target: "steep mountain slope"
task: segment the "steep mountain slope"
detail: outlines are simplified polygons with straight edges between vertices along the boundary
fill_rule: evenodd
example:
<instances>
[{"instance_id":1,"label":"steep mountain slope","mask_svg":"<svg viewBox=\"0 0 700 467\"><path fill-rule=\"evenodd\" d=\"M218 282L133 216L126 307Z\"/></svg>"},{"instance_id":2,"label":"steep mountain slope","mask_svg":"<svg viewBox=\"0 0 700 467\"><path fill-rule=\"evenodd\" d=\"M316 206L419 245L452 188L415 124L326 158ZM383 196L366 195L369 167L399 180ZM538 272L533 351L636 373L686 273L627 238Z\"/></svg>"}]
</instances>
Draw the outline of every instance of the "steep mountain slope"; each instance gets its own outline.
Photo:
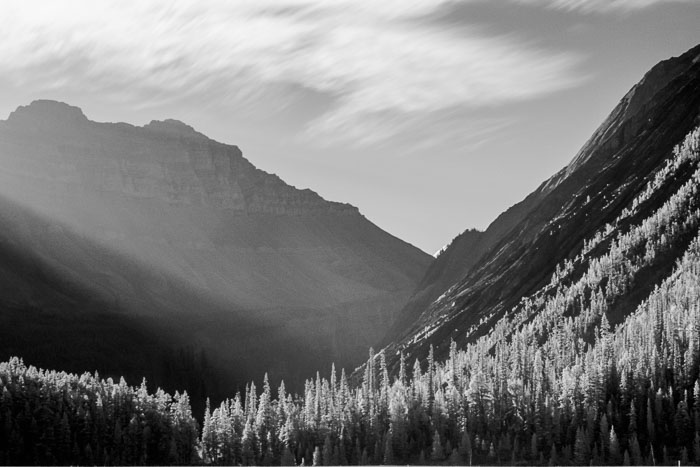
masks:
<instances>
[{"instance_id":1,"label":"steep mountain slope","mask_svg":"<svg viewBox=\"0 0 700 467\"><path fill-rule=\"evenodd\" d=\"M400 332L408 327L417 320L422 312L446 290L453 284L464 277L488 247L487 242L494 237L487 237L481 232L477 230L467 230L456 237L437 255L436 260L431 263L422 279L406 305L398 315L397 319L383 340L385 345L395 339Z\"/></svg>"},{"instance_id":2,"label":"steep mountain slope","mask_svg":"<svg viewBox=\"0 0 700 467\"><path fill-rule=\"evenodd\" d=\"M654 188L647 198L630 213L634 201L673 157L673 149L700 121L700 45L680 56L658 64L627 94L568 166L545 182L524 200L501 215L480 237L486 248L475 249L473 256L465 255L465 276L452 284L409 326L395 332L396 340L385 350L390 366L397 366L399 349L411 356L426 356L430 344L435 345L437 359L447 355L451 338L462 345L488 332L506 314L519 310L524 300L544 291L557 268L571 267L573 276L582 274L590 258L581 259L586 243L599 232L608 232L603 236L610 242L610 232L626 232L661 206L693 174L693 168L682 165L670 178ZM633 288L627 288L623 298L616 299L608 314L613 323L620 322L669 272L691 238L681 236L670 252L654 258L653 263L636 272ZM410 302L405 309L410 313L413 306Z\"/></svg>"},{"instance_id":3,"label":"steep mountain slope","mask_svg":"<svg viewBox=\"0 0 700 467\"><path fill-rule=\"evenodd\" d=\"M282 390L276 401L268 385L263 388L257 413L242 409L239 397L224 402L205 419L201 437L203 456L216 464L263 463L280 458L286 464L317 461L332 465L356 464L507 465L664 465L700 462L700 127L696 127L677 143L615 218L585 240L575 256L557 264L548 282L524 298L491 325L488 318L466 330L469 343L452 341L444 361L432 351L409 367L405 353L399 355L399 368L392 377L387 362L391 348L370 357L355 385L350 385L344 373L307 380L303 396L288 399ZM250 449L251 433L270 432L260 451ZM420 338L429 340L432 327Z\"/></svg>"},{"instance_id":4,"label":"steep mountain slope","mask_svg":"<svg viewBox=\"0 0 700 467\"><path fill-rule=\"evenodd\" d=\"M233 384L271 372L271 377L298 380L311 369L334 360L344 366L359 362L366 349L382 336L432 260L428 255L379 229L349 205L325 201L313 191L294 189L275 176L256 169L236 147L214 142L181 122L169 120L137 127L122 123L99 123L88 120L79 108L52 101L38 101L16 110L0 126L0 194L6 199L0 204L5 252L18 260L0 265L6 280L0 300L16 309L32 307L44 310L53 307L60 316L70 310L75 319L44 325L38 333L54 341L77 332L76 321L88 320L96 308L141 330L145 336L159 335L171 348L202 349L221 374L222 385ZM39 364L78 371L106 366L110 355L93 355L93 364L85 368L68 367L33 349ZM6 314L0 343L15 329L26 329L27 314ZM29 351L16 342L11 351L23 356ZM159 354L148 366L163 365ZM10 349L0 344L3 359ZM109 339L108 333L98 333L101 339Z\"/></svg>"}]
</instances>

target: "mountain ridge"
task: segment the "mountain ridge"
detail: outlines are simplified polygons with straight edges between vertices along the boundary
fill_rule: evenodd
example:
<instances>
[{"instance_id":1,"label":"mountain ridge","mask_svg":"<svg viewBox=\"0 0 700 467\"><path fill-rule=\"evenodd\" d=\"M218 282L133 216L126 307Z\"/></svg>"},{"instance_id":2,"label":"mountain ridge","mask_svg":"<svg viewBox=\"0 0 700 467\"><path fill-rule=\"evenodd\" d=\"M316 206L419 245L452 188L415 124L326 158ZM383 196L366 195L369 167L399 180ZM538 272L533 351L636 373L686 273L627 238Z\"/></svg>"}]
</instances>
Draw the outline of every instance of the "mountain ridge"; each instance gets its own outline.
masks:
<instances>
[{"instance_id":1,"label":"mountain ridge","mask_svg":"<svg viewBox=\"0 0 700 467\"><path fill-rule=\"evenodd\" d=\"M385 350L390 366L396 369L399 349L411 356L426 356L430 342L436 346L436 357L445 358L448 343L452 337L460 344L471 341L492 325L524 296L543 286L549 278L555 265L575 253L586 237L594 232L598 226L612 221L625 204L630 202L648 177L678 141L700 122L700 64L697 59L700 45L685 53L656 65L630 90L567 166L542 183L535 191L500 215L483 234L486 252L478 251L469 259L473 264L446 289L434 293L435 298L410 325L389 335L391 342ZM416 313L410 301L402 313ZM598 220L591 223L593 214Z\"/></svg>"},{"instance_id":2,"label":"mountain ridge","mask_svg":"<svg viewBox=\"0 0 700 467\"><path fill-rule=\"evenodd\" d=\"M61 301L55 330L48 320L40 330L49 342L82 330L61 316L97 313L87 300L99 298L100 307L113 320L132 318L148 332L162 331L166 347L206 353L210 370L224 386L235 387L267 370L274 381L284 377L292 387L314 369L334 361L348 367L362 360L365 349L379 339L431 260L424 252L380 229L349 204L326 201L315 192L292 187L273 174L257 169L236 146L219 143L176 120L154 121L142 127L121 123L91 122L79 108L45 99L20 108L0 124L0 196L0 218L4 222L6 243L13 246L13 254L26 255L36 267L7 270L27 293L24 300L30 308L32 291L40 296L35 305L49 307L40 295L57 293L70 299ZM8 313L7 329L27 327L21 313ZM51 355L33 353L36 365L61 366ZM43 271L52 288L31 288L42 280L37 271ZM153 368L163 367L160 354L147 362ZM101 369L110 356L103 354L94 357ZM5 290L0 303L7 303L13 292ZM0 345L0 354L9 357L8 350ZM88 290L87 298L77 291Z\"/></svg>"},{"instance_id":3,"label":"mountain ridge","mask_svg":"<svg viewBox=\"0 0 700 467\"><path fill-rule=\"evenodd\" d=\"M77 131L82 125L107 134L114 127L146 140L153 139L168 143L173 154L161 154L161 162L170 163L169 169L174 172L177 168L167 158L180 159L177 163L191 162L195 167L192 179L171 181L167 188L169 192L176 193L184 188L194 191L201 199L219 207L251 212L291 213L312 210L330 210L359 214L358 208L346 203L327 201L310 189L299 189L283 182L279 177L256 168L244 157L237 146L220 143L207 137L189 125L174 119L154 120L143 126L134 126L129 124L94 122L88 119L80 108L53 100L36 100L26 106L21 106L2 122L7 130L51 132L61 134L71 127ZM115 186L115 179L125 176L125 167L112 167L111 179L101 178L93 183L98 186L126 191L125 187ZM236 170L249 177L247 186L238 187L232 182L231 170ZM262 199L275 190L280 190L282 199L277 199L275 204L265 206ZM186 153L174 150L173 143L187 145ZM194 197L181 196L180 202L195 203ZM102 135L97 138L102 146L114 142L103 140L107 137ZM196 152L213 151L212 157L204 158ZM234 196L225 197L221 192L227 190L234 190ZM124 155L115 152L108 156L124 160ZM226 177L211 173L215 168L224 172ZM149 195L136 190L133 195ZM179 201L172 198L167 199L172 202ZM167 174L156 174L166 178ZM183 185L189 181L191 185ZM175 182L180 182L180 188Z\"/></svg>"}]
</instances>

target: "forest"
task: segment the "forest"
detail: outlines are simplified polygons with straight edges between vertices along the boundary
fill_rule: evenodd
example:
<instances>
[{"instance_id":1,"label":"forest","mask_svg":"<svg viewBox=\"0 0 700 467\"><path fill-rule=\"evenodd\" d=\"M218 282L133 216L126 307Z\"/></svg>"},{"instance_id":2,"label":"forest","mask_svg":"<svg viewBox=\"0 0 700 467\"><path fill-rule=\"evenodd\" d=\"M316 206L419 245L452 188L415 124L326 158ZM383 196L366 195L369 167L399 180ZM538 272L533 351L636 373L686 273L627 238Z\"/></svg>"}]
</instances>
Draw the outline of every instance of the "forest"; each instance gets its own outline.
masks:
<instances>
[{"instance_id":1,"label":"forest","mask_svg":"<svg viewBox=\"0 0 700 467\"><path fill-rule=\"evenodd\" d=\"M449 359L436 361L431 350L427 358L410 361L401 353L398 374L388 372L385 353L372 350L359 378L351 378L342 370L308 380L302 394L288 393L283 383L274 392L265 376L260 391L252 381L244 391L212 408L208 400L202 421L194 419L188 394L149 393L145 382L135 387L91 374L76 375L33 368L17 357L0 365L0 462L7 464L143 464L294 465L417 464L656 465L700 464L700 129L690 133L618 218L585 242L577 253L558 265L549 284L524 299L493 326L487 318L469 332L473 337L464 349L452 343ZM673 267L632 309L629 298L641 278L658 273L660 260L674 258ZM672 193L660 200L658 192Z\"/></svg>"}]
</instances>

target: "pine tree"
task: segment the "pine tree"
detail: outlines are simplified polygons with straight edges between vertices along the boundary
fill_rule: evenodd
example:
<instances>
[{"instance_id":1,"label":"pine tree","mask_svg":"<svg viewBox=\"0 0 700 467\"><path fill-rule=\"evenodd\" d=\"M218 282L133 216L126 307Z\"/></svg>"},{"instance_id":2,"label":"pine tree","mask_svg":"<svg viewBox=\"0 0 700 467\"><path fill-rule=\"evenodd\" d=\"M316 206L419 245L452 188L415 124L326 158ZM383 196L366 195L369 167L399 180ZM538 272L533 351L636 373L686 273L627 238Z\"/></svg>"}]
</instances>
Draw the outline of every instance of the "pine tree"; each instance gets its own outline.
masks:
<instances>
[{"instance_id":1,"label":"pine tree","mask_svg":"<svg viewBox=\"0 0 700 467\"><path fill-rule=\"evenodd\" d=\"M470 465L472 464L472 448L470 436L468 431L464 430L460 441L459 448L459 453L466 463Z\"/></svg>"},{"instance_id":2,"label":"pine tree","mask_svg":"<svg viewBox=\"0 0 700 467\"><path fill-rule=\"evenodd\" d=\"M392 432L390 429L387 433L385 440L384 446L383 465L392 465L396 462L394 461L393 442Z\"/></svg>"},{"instance_id":3,"label":"pine tree","mask_svg":"<svg viewBox=\"0 0 700 467\"><path fill-rule=\"evenodd\" d=\"M322 462L321 451L319 447L320 446L316 446L313 455L313 466L320 466L324 464Z\"/></svg>"},{"instance_id":4,"label":"pine tree","mask_svg":"<svg viewBox=\"0 0 700 467\"><path fill-rule=\"evenodd\" d=\"M629 442L629 446L630 456L632 461L634 465L643 465L642 455L639 443L637 437L636 433L631 435Z\"/></svg>"},{"instance_id":5,"label":"pine tree","mask_svg":"<svg viewBox=\"0 0 700 467\"><path fill-rule=\"evenodd\" d=\"M241 456L244 465L256 465L256 454L255 450L256 442L255 430L250 419L248 419L244 428L242 436Z\"/></svg>"},{"instance_id":6,"label":"pine tree","mask_svg":"<svg viewBox=\"0 0 700 467\"><path fill-rule=\"evenodd\" d=\"M617 465L621 462L620 446L614 427L611 427L609 437L609 455L608 460L610 464Z\"/></svg>"},{"instance_id":7,"label":"pine tree","mask_svg":"<svg viewBox=\"0 0 700 467\"><path fill-rule=\"evenodd\" d=\"M427 405L428 412L431 416L433 412L434 401L435 397L434 384L434 369L435 365L434 354L434 349L431 343L428 356L428 367L426 375L427 375Z\"/></svg>"},{"instance_id":8,"label":"pine tree","mask_svg":"<svg viewBox=\"0 0 700 467\"><path fill-rule=\"evenodd\" d=\"M212 431L210 401L207 397L205 407L204 418L202 430L202 450L205 462L210 462L212 459L214 446L214 431ZM115 436L115 440L118 436L120 439L121 434ZM116 426L119 428L119 432L121 432L120 427Z\"/></svg>"},{"instance_id":9,"label":"pine tree","mask_svg":"<svg viewBox=\"0 0 700 467\"><path fill-rule=\"evenodd\" d=\"M628 433L629 435L636 434L637 430L637 424L636 401L632 400L630 407L629 422Z\"/></svg>"},{"instance_id":10,"label":"pine tree","mask_svg":"<svg viewBox=\"0 0 700 467\"><path fill-rule=\"evenodd\" d=\"M322 465L333 465L332 460L333 445L331 440L330 435L327 435L325 439L323 448L322 453Z\"/></svg>"},{"instance_id":11,"label":"pine tree","mask_svg":"<svg viewBox=\"0 0 700 467\"><path fill-rule=\"evenodd\" d=\"M576 436L574 450L574 460L577 465L588 465L590 457L590 452L589 447L587 443L585 434L583 429L579 427L576 432Z\"/></svg>"},{"instance_id":12,"label":"pine tree","mask_svg":"<svg viewBox=\"0 0 700 467\"><path fill-rule=\"evenodd\" d=\"M453 449L448 461L449 465L456 466L464 465L464 461L462 457L460 455L457 449Z\"/></svg>"},{"instance_id":13,"label":"pine tree","mask_svg":"<svg viewBox=\"0 0 700 467\"><path fill-rule=\"evenodd\" d=\"M488 454L489 459L493 462L493 461L496 457L495 447L492 441L489 445Z\"/></svg>"},{"instance_id":14,"label":"pine tree","mask_svg":"<svg viewBox=\"0 0 700 467\"><path fill-rule=\"evenodd\" d=\"M557 450L556 445L553 445L551 449L550 456L549 464L547 465L554 466L559 465L559 457L557 453Z\"/></svg>"},{"instance_id":15,"label":"pine tree","mask_svg":"<svg viewBox=\"0 0 700 467\"><path fill-rule=\"evenodd\" d=\"M433 439L431 451L431 460L439 462L444 460L445 456L438 431L436 430L433 436Z\"/></svg>"},{"instance_id":16,"label":"pine tree","mask_svg":"<svg viewBox=\"0 0 700 467\"><path fill-rule=\"evenodd\" d=\"M684 397L678 404L675 414L674 427L675 427L677 443L681 446L685 446L692 440L692 423L687 409L686 398Z\"/></svg>"},{"instance_id":17,"label":"pine tree","mask_svg":"<svg viewBox=\"0 0 700 467\"><path fill-rule=\"evenodd\" d=\"M293 455L290 450L289 447L285 446L283 450L280 465L283 466L296 466L296 462Z\"/></svg>"},{"instance_id":18,"label":"pine tree","mask_svg":"<svg viewBox=\"0 0 700 467\"><path fill-rule=\"evenodd\" d=\"M647 422L646 421L647 429L647 434L650 440L655 440L655 425L653 415L653 409L651 401L652 400L650 396L647 400L647 408L646 412Z\"/></svg>"}]
</instances>

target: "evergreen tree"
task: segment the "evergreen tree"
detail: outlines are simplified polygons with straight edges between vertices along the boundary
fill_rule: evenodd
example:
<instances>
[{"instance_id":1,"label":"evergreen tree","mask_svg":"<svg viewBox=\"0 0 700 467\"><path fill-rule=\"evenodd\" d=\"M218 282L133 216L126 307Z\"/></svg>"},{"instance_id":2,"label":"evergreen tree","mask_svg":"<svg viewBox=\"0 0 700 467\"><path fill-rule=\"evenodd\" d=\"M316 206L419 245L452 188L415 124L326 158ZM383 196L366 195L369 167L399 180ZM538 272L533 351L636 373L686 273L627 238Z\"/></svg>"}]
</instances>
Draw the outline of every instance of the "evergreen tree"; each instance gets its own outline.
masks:
<instances>
[{"instance_id":1,"label":"evergreen tree","mask_svg":"<svg viewBox=\"0 0 700 467\"><path fill-rule=\"evenodd\" d=\"M436 430L433 437L431 452L431 460L439 462L444 460L445 456L443 448L441 442L439 433Z\"/></svg>"},{"instance_id":2,"label":"evergreen tree","mask_svg":"<svg viewBox=\"0 0 700 467\"><path fill-rule=\"evenodd\" d=\"M296 466L296 460L295 460L293 455L290 450L289 447L285 446L283 450L280 465L283 466Z\"/></svg>"},{"instance_id":3,"label":"evergreen tree","mask_svg":"<svg viewBox=\"0 0 700 467\"><path fill-rule=\"evenodd\" d=\"M393 444L393 440L391 435L391 431L390 429L386 436L384 448L383 463L385 465L392 465L395 463L394 459Z\"/></svg>"},{"instance_id":4,"label":"evergreen tree","mask_svg":"<svg viewBox=\"0 0 700 467\"><path fill-rule=\"evenodd\" d=\"M611 427L609 437L609 455L608 460L610 464L615 465L619 465L622 459L621 460L620 446L614 427Z\"/></svg>"},{"instance_id":5,"label":"evergreen tree","mask_svg":"<svg viewBox=\"0 0 700 467\"><path fill-rule=\"evenodd\" d=\"M323 448L322 453L322 465L334 465L332 459L333 447L330 435L327 435L325 439Z\"/></svg>"},{"instance_id":6,"label":"evergreen tree","mask_svg":"<svg viewBox=\"0 0 700 467\"><path fill-rule=\"evenodd\" d=\"M459 453L462 458L470 465L472 464L472 448L470 436L468 431L464 430L460 441L459 448Z\"/></svg>"},{"instance_id":7,"label":"evergreen tree","mask_svg":"<svg viewBox=\"0 0 700 467\"><path fill-rule=\"evenodd\" d=\"M321 450L320 450L319 446L316 446L313 455L313 466L319 466L323 465L322 460Z\"/></svg>"},{"instance_id":8,"label":"evergreen tree","mask_svg":"<svg viewBox=\"0 0 700 467\"><path fill-rule=\"evenodd\" d=\"M449 465L456 466L464 465L464 461L462 457L460 455L457 449L455 449L457 448L453 449L451 454L448 459Z\"/></svg>"},{"instance_id":9,"label":"evergreen tree","mask_svg":"<svg viewBox=\"0 0 700 467\"><path fill-rule=\"evenodd\" d=\"M574 460L577 465L588 465L590 458L590 453L585 434L582 428L580 426L576 432L576 437L574 449Z\"/></svg>"}]
</instances>

